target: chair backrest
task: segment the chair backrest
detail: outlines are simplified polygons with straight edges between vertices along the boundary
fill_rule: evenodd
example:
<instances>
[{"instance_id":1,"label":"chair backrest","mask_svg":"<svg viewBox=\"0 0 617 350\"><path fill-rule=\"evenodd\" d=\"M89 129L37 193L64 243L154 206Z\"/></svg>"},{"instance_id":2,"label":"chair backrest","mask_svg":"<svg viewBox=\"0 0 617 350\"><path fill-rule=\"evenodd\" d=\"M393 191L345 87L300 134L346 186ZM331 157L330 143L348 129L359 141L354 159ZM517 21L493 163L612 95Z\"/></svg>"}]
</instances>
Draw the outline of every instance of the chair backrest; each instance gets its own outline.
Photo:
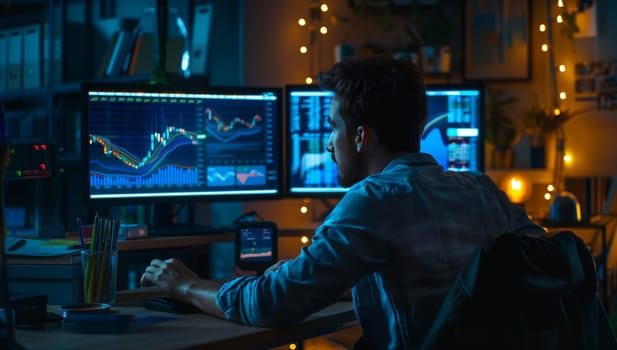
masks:
<instances>
[{"instance_id":1,"label":"chair backrest","mask_svg":"<svg viewBox=\"0 0 617 350\"><path fill-rule=\"evenodd\" d=\"M471 258L460 273L445 298L421 349L456 349L460 348L493 349L617 349L617 342L597 296L596 275L594 260L583 241L569 231L559 231L542 236L534 235L505 233L484 243Z\"/></svg>"}]
</instances>

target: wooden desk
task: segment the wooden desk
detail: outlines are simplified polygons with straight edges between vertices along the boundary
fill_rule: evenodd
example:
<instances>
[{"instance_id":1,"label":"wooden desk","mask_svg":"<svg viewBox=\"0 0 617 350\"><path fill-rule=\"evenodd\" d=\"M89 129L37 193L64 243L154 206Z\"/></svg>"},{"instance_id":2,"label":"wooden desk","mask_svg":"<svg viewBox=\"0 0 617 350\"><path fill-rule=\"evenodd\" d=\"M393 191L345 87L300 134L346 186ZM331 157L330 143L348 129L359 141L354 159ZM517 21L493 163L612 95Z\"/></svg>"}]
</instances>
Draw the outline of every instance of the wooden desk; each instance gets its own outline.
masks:
<instances>
[{"instance_id":1,"label":"wooden desk","mask_svg":"<svg viewBox=\"0 0 617 350\"><path fill-rule=\"evenodd\" d=\"M136 349L162 350L189 349L266 349L318 336L356 325L355 316L351 302L338 302L314 314L298 325L292 327L275 329L244 326L204 314L178 315L146 310L142 307L111 307L115 311L137 315L165 316L178 318L150 325L134 324L126 334L90 334L72 333L62 330L60 324L51 324L44 330L16 330L17 342L28 350L68 349L98 349L113 350ZM57 306L50 306L47 310L57 312Z\"/></svg>"}]
</instances>

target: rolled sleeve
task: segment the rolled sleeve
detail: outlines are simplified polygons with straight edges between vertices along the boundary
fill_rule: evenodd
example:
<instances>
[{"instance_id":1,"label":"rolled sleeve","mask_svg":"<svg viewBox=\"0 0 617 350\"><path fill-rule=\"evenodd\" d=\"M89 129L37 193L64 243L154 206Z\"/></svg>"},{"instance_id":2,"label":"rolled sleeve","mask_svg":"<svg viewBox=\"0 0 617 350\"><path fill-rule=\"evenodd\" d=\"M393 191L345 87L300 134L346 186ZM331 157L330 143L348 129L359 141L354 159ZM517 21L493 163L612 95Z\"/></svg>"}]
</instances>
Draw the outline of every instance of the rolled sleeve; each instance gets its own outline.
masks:
<instances>
[{"instance_id":1,"label":"rolled sleeve","mask_svg":"<svg viewBox=\"0 0 617 350\"><path fill-rule=\"evenodd\" d=\"M374 271L386 261L387 251L386 244L378 240L361 226L349 226L338 224L336 229L327 222L337 218L330 218L316 231L311 245L302 249L299 256L283 264L277 269L259 277L247 276L240 277L228 282L221 287L217 295L217 304L224 313L227 319L250 325L263 326L277 326L298 323L311 314L336 301L344 291L350 288L362 277Z\"/></svg>"}]
</instances>

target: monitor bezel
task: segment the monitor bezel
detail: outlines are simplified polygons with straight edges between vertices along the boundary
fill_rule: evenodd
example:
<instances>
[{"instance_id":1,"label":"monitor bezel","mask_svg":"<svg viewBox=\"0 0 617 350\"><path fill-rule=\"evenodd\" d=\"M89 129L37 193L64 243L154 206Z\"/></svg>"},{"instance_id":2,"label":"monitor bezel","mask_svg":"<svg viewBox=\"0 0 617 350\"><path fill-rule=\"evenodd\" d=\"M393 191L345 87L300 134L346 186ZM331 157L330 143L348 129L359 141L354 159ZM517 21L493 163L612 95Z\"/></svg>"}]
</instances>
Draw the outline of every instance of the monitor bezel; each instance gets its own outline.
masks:
<instances>
[{"instance_id":1,"label":"monitor bezel","mask_svg":"<svg viewBox=\"0 0 617 350\"><path fill-rule=\"evenodd\" d=\"M104 81L83 81L80 85L81 113L81 162L82 166L81 173L81 184L84 189L82 196L82 202L86 205L92 207L102 207L120 205L156 204L165 203L187 203L254 200L279 199L284 197L284 187L283 140L284 136L283 123L283 88L273 86L210 86L203 83L190 81L182 82L176 82L172 85L153 85L146 82ZM174 196L159 196L155 193L150 196L122 197L118 198L91 198L90 193L89 166L88 137L88 92L93 90L138 91L205 93L210 94L258 93L263 92L273 93L276 97L275 107L277 114L273 124L277 130L274 131L276 152L275 159L277 176L278 180L273 193L253 193L209 194L185 196L181 194Z\"/></svg>"},{"instance_id":2,"label":"monitor bezel","mask_svg":"<svg viewBox=\"0 0 617 350\"><path fill-rule=\"evenodd\" d=\"M290 168L292 163L291 140L290 123L291 113L290 96L291 92L300 91L323 91L319 86L307 84L302 85L288 84L284 88L285 102L285 125L284 129L285 151L285 192L287 197L294 198L341 198L348 190L348 188L339 187L330 191L314 191L292 192L292 186L291 182L292 172ZM477 172L485 172L485 152L484 147L485 139L484 135L485 119L485 85L482 83L430 83L425 85L428 99L428 91L446 91L451 90L456 91L467 90L478 91L479 95L478 99L479 103L478 107L480 116L478 119L478 129L477 143L478 141Z\"/></svg>"},{"instance_id":3,"label":"monitor bezel","mask_svg":"<svg viewBox=\"0 0 617 350\"><path fill-rule=\"evenodd\" d=\"M313 84L288 84L284 86L285 102L285 124L284 128L285 152L285 192L287 197L294 198L312 198L337 199L342 197L348 190L348 188L340 187L333 188L327 191L323 189L312 191L296 192L292 192L292 173L291 169L292 159L292 153L290 152L292 139L292 135L290 131L291 119L291 114L290 93L298 91L309 91L322 92L327 91L322 89L317 85Z\"/></svg>"}]
</instances>

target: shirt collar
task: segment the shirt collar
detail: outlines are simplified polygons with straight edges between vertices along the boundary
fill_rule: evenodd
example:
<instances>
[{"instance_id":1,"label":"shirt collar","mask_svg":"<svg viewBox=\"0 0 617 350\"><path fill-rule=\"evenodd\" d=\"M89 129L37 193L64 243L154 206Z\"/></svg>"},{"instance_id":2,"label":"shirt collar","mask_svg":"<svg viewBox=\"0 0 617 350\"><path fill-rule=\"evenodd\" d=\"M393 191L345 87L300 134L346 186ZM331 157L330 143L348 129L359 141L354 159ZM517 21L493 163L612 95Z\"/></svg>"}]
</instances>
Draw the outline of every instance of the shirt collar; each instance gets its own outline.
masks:
<instances>
[{"instance_id":1,"label":"shirt collar","mask_svg":"<svg viewBox=\"0 0 617 350\"><path fill-rule=\"evenodd\" d=\"M414 153L410 153L397 157L390 162L386 166L381 172L386 172L394 169L400 165L413 167L421 165L436 165L438 164L434 157L427 153L418 152Z\"/></svg>"}]
</instances>

